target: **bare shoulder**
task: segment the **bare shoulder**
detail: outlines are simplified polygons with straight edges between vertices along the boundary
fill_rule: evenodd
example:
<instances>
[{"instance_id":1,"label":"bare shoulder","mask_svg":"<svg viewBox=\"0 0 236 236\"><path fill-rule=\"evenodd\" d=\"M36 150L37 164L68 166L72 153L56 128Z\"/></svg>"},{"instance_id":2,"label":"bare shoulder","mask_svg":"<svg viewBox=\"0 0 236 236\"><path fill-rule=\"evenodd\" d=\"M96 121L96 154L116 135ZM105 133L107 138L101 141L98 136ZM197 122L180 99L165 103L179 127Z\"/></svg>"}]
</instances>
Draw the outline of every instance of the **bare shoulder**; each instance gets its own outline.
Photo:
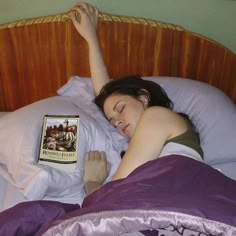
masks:
<instances>
[{"instance_id":1,"label":"bare shoulder","mask_svg":"<svg viewBox=\"0 0 236 236\"><path fill-rule=\"evenodd\" d=\"M152 118L156 120L156 119L165 121L169 121L177 119L182 119L178 114L170 109L164 107L156 106L152 106L154 107L147 108L144 113L143 116L145 119L149 119Z\"/></svg>"},{"instance_id":2,"label":"bare shoulder","mask_svg":"<svg viewBox=\"0 0 236 236\"><path fill-rule=\"evenodd\" d=\"M168 134L168 138L169 138L183 132L187 129L187 125L186 122L183 117L178 114L175 112L165 107L153 106L154 107L147 108L144 113L142 117L141 122L147 129L147 127L160 130L158 132L162 131Z\"/></svg>"}]
</instances>

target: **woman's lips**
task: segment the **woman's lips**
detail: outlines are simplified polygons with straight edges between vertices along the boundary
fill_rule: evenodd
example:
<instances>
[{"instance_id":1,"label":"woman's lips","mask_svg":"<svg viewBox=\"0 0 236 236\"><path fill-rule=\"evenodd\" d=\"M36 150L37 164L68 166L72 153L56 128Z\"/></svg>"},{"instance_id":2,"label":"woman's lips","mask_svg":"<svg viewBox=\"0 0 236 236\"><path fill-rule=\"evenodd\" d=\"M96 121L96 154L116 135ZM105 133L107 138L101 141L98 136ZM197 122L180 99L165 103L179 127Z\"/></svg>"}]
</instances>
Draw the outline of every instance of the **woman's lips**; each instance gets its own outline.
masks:
<instances>
[{"instance_id":1,"label":"woman's lips","mask_svg":"<svg viewBox=\"0 0 236 236\"><path fill-rule=\"evenodd\" d=\"M125 125L122 129L122 132L125 133L126 133L126 131L130 124Z\"/></svg>"}]
</instances>

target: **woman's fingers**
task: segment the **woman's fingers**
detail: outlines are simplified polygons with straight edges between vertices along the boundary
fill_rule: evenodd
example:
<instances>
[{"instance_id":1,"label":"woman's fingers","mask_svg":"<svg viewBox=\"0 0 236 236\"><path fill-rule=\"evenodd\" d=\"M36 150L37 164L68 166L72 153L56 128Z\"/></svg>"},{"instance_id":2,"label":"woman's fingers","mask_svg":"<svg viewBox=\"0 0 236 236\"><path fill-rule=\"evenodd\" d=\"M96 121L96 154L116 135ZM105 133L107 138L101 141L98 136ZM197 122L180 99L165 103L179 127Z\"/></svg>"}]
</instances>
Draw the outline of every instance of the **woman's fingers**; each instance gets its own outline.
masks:
<instances>
[{"instance_id":1,"label":"woman's fingers","mask_svg":"<svg viewBox=\"0 0 236 236\"><path fill-rule=\"evenodd\" d=\"M81 2L77 4L71 9L75 8L79 8L85 11L88 9L89 4L88 4L84 2Z\"/></svg>"},{"instance_id":2,"label":"woman's fingers","mask_svg":"<svg viewBox=\"0 0 236 236\"><path fill-rule=\"evenodd\" d=\"M72 19L73 23L78 23L76 22L80 23L81 21L81 17L84 17L86 15L85 11L84 11L80 8L82 7L76 6L72 8L69 15L70 15L71 19Z\"/></svg>"},{"instance_id":3,"label":"woman's fingers","mask_svg":"<svg viewBox=\"0 0 236 236\"><path fill-rule=\"evenodd\" d=\"M100 151L101 160L106 161L106 154L103 150L101 153Z\"/></svg>"},{"instance_id":4,"label":"woman's fingers","mask_svg":"<svg viewBox=\"0 0 236 236\"><path fill-rule=\"evenodd\" d=\"M90 160L90 156L88 151L85 155L85 162L91 161Z\"/></svg>"},{"instance_id":5,"label":"woman's fingers","mask_svg":"<svg viewBox=\"0 0 236 236\"><path fill-rule=\"evenodd\" d=\"M80 14L76 11L71 11L69 14L70 17L74 25L78 23L80 23L81 19Z\"/></svg>"},{"instance_id":6,"label":"woman's fingers","mask_svg":"<svg viewBox=\"0 0 236 236\"><path fill-rule=\"evenodd\" d=\"M97 8L89 4L83 3L82 3L75 5L72 9L71 7L71 11L76 10L74 11L78 11L80 10L84 12L85 13L90 14L94 14L94 12L97 16L99 12L99 10Z\"/></svg>"},{"instance_id":7,"label":"woman's fingers","mask_svg":"<svg viewBox=\"0 0 236 236\"><path fill-rule=\"evenodd\" d=\"M74 25L77 30L86 40L90 40L90 39L95 37L96 33L98 18L99 13L98 9L88 4L84 3L79 3L71 9L70 14L71 19Z\"/></svg>"},{"instance_id":8,"label":"woman's fingers","mask_svg":"<svg viewBox=\"0 0 236 236\"><path fill-rule=\"evenodd\" d=\"M90 5L87 5L85 10L86 10L87 13L92 13L93 15L94 11L94 7Z\"/></svg>"},{"instance_id":9,"label":"woman's fingers","mask_svg":"<svg viewBox=\"0 0 236 236\"><path fill-rule=\"evenodd\" d=\"M106 156L105 152L93 151L89 151L88 153L87 151L85 158L87 159L85 160L92 161L98 161L103 160L101 161L106 161Z\"/></svg>"},{"instance_id":10,"label":"woman's fingers","mask_svg":"<svg viewBox=\"0 0 236 236\"><path fill-rule=\"evenodd\" d=\"M99 10L95 7L94 6L94 11L96 16L98 17L99 15Z\"/></svg>"},{"instance_id":11,"label":"woman's fingers","mask_svg":"<svg viewBox=\"0 0 236 236\"><path fill-rule=\"evenodd\" d=\"M84 180L85 182L89 181L93 181L102 184L109 174L110 169L110 165L107 161L105 152L94 151L90 151L88 152L87 152L85 157L84 176Z\"/></svg>"},{"instance_id":12,"label":"woman's fingers","mask_svg":"<svg viewBox=\"0 0 236 236\"><path fill-rule=\"evenodd\" d=\"M78 4L71 9L71 11L77 11L81 13L88 14L88 15L95 14L97 15L98 11L99 12L97 8L85 3L80 3Z\"/></svg>"},{"instance_id":13,"label":"woman's fingers","mask_svg":"<svg viewBox=\"0 0 236 236\"><path fill-rule=\"evenodd\" d=\"M93 155L94 155L93 159L94 157L94 160L100 161L101 160L101 156L100 152L96 151L94 151Z\"/></svg>"},{"instance_id":14,"label":"woman's fingers","mask_svg":"<svg viewBox=\"0 0 236 236\"><path fill-rule=\"evenodd\" d=\"M87 162L100 161L101 161L107 164L107 168L108 172L110 171L110 167L111 167L109 162L107 162L106 154L103 150L102 152L96 151L90 151L86 153L85 159Z\"/></svg>"},{"instance_id":15,"label":"woman's fingers","mask_svg":"<svg viewBox=\"0 0 236 236\"><path fill-rule=\"evenodd\" d=\"M82 16L83 18L86 13L78 7L73 7L75 8L72 8L69 14L74 24L76 24L81 22L81 18Z\"/></svg>"}]
</instances>

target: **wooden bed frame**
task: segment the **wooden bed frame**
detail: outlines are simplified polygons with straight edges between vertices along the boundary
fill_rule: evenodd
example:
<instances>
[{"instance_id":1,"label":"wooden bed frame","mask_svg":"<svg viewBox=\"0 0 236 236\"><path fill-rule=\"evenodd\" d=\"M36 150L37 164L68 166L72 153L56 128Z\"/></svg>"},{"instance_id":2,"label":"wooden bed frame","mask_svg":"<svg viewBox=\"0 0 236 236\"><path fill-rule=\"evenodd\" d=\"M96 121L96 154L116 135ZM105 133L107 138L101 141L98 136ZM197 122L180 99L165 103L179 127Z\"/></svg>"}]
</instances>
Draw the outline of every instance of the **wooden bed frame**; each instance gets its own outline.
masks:
<instances>
[{"instance_id":1,"label":"wooden bed frame","mask_svg":"<svg viewBox=\"0 0 236 236\"><path fill-rule=\"evenodd\" d=\"M205 82L213 85L221 89L236 103L236 55L226 48L214 41L186 30L179 26L142 18L105 14L100 14L98 33L106 64L112 78L133 74L143 76L171 76L188 78ZM65 83L73 75L90 76L88 61L88 52L86 42L75 30L67 13L57 14L57 15L27 19L0 25L0 111L12 111L26 105L44 98L56 95L56 90Z\"/></svg>"}]
</instances>

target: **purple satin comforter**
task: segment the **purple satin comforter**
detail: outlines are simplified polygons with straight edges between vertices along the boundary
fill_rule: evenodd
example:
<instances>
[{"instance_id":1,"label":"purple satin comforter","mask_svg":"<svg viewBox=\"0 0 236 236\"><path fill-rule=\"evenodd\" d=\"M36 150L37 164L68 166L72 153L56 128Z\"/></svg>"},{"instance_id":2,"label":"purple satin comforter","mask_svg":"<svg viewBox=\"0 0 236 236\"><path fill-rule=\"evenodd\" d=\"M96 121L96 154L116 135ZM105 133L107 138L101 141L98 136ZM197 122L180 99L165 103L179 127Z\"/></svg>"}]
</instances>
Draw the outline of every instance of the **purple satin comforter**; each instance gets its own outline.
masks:
<instances>
[{"instance_id":1,"label":"purple satin comforter","mask_svg":"<svg viewBox=\"0 0 236 236\"><path fill-rule=\"evenodd\" d=\"M191 159L187 157L176 155L171 155L147 163L141 166L134 171L126 178L108 183L85 199L81 208L77 205L64 204L56 202L36 201L32 202L22 203L1 213L0 216L0 235L97 235L156 235L236 235L236 181L225 176L218 171L203 163Z\"/></svg>"}]
</instances>

